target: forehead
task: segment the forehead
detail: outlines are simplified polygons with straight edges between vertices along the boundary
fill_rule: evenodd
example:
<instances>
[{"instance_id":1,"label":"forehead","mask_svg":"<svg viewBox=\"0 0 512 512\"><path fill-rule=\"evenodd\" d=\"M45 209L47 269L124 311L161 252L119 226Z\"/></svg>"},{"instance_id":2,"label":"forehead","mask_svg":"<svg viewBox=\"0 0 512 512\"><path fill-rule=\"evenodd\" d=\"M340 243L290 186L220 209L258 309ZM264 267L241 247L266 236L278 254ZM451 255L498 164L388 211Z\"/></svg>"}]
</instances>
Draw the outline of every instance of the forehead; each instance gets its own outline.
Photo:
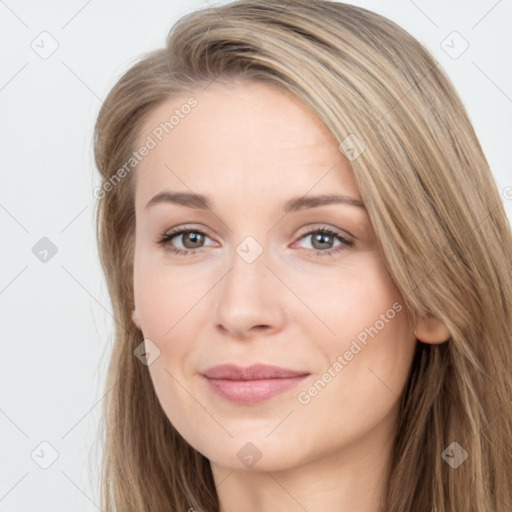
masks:
<instances>
[{"instance_id":1,"label":"forehead","mask_svg":"<svg viewBox=\"0 0 512 512\"><path fill-rule=\"evenodd\" d=\"M256 82L234 82L229 84L212 83L203 90L198 89L172 97L155 108L146 120L139 136L140 141L152 139L155 145L139 163L136 172L136 201L140 202L164 188L190 189L205 193L228 188L249 192L268 198L278 190L305 194L315 185L338 190L355 197L359 195L353 179L350 165L340 152L335 138L312 110L291 93L273 85Z\"/></svg>"}]
</instances>

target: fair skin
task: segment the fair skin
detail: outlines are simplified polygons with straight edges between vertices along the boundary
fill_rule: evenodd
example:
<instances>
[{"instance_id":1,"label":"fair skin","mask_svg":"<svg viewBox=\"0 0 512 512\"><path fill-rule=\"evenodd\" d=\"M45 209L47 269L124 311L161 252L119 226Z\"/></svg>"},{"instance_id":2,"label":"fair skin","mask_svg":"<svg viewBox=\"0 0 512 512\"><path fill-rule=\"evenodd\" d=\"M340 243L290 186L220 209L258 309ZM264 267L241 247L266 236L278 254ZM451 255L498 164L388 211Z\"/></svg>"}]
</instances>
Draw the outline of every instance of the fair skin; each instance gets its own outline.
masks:
<instances>
[{"instance_id":1,"label":"fair skin","mask_svg":"<svg viewBox=\"0 0 512 512\"><path fill-rule=\"evenodd\" d=\"M405 386L417 338L429 343L442 343L448 336L445 327L431 317L411 326L402 297L387 272L365 207L342 203L328 204L285 212L282 204L293 198L337 194L361 201L349 162L339 150L335 139L312 111L288 93L263 83L215 84L173 98L155 108L143 127L141 141L192 94L199 104L138 164L135 189L136 227L133 320L144 336L157 346L161 353L148 367L159 400L170 421L187 442L210 460L222 512L298 511L378 512L398 413L399 397ZM222 362L245 366L262 362L310 374L295 387L259 403L237 404L212 392L200 372ZM163 191L203 194L211 203L211 210L162 201L145 208L151 198ZM371 325L374 331L354 357L345 356L341 372L332 366ZM173 228L186 227L193 235L177 234L163 248L155 241ZM255 241L241 247L253 255L259 245L262 251L250 264L236 249L248 235ZM351 245L332 235L320 235L325 227L348 239ZM250 468L240 454L261 458ZM318 391L308 391L321 378L325 385ZM185 256L170 252L171 247L190 251Z\"/></svg>"}]
</instances>

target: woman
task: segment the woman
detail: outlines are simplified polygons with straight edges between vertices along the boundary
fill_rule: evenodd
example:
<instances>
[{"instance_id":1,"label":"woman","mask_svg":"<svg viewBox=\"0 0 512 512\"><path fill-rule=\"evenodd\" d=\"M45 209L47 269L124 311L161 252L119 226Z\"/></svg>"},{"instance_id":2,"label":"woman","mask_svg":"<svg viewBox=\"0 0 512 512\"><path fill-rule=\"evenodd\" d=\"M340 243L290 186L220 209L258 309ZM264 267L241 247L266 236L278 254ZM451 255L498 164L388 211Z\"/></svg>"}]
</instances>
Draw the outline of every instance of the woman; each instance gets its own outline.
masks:
<instances>
[{"instance_id":1,"label":"woman","mask_svg":"<svg viewBox=\"0 0 512 512\"><path fill-rule=\"evenodd\" d=\"M512 264L512 234L493 178L464 108L438 63L415 39L386 18L354 6L331 2L244 0L186 15L171 29L166 48L148 54L120 78L103 105L96 125L95 154L103 185L98 190L98 244L117 323L105 402L105 451L103 465L103 508L108 511L219 510L325 510L371 512L447 511L504 512L512 507L510 472L512 468Z\"/></svg>"}]
</instances>

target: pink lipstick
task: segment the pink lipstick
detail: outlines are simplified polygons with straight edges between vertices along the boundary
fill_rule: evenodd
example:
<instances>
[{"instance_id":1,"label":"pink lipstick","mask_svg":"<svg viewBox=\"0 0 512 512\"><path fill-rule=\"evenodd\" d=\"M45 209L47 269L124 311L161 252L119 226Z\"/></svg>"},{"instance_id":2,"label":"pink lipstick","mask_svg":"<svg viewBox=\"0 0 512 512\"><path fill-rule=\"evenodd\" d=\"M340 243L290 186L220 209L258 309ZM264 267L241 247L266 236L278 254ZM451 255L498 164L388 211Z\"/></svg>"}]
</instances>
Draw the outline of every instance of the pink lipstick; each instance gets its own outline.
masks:
<instances>
[{"instance_id":1,"label":"pink lipstick","mask_svg":"<svg viewBox=\"0 0 512 512\"><path fill-rule=\"evenodd\" d=\"M233 402L241 404L253 404L267 400L296 386L310 374L308 372L292 370L269 365L257 364L245 368L230 364L225 364L210 368L202 374L208 382L210 389L218 395Z\"/></svg>"}]
</instances>

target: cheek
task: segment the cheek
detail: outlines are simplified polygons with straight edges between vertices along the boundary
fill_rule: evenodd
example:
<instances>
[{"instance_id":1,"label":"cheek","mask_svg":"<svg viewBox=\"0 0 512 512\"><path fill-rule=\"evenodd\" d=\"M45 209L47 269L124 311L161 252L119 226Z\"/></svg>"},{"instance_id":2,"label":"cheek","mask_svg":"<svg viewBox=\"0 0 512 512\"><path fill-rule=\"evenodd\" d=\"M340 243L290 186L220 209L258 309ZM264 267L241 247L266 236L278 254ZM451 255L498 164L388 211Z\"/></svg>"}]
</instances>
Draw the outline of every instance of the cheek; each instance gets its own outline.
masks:
<instances>
[{"instance_id":1,"label":"cheek","mask_svg":"<svg viewBox=\"0 0 512 512\"><path fill-rule=\"evenodd\" d=\"M388 406L400 393L407 378L415 347L415 338L407 316L404 301L376 252L369 252L361 255L353 266L344 268L335 279L315 280L314 287L311 281L304 283L304 290L308 289L308 303L331 331L331 335L314 338L318 349L324 354L324 367L321 371L331 370L336 376L328 386L330 389L319 402L329 399L336 402L342 397L341 403L358 405L351 399L357 397L363 405L369 401ZM333 369L336 362L340 363Z\"/></svg>"},{"instance_id":2,"label":"cheek","mask_svg":"<svg viewBox=\"0 0 512 512\"><path fill-rule=\"evenodd\" d=\"M197 313L202 299L208 290L208 282L196 275L185 267L179 268L167 268L161 264L155 264L141 261L134 274L134 289L135 301L144 337L155 338L162 350L178 332L195 325L187 321Z\"/></svg>"},{"instance_id":3,"label":"cheek","mask_svg":"<svg viewBox=\"0 0 512 512\"><path fill-rule=\"evenodd\" d=\"M306 298L306 302L312 311L331 332L328 337L334 344L358 338L364 342L365 336L370 337L369 330L375 335L375 330L389 333L406 323L403 300L375 250L360 253L340 264L339 269L330 269L322 274L305 274L293 284L298 296ZM300 324L305 321L297 319Z\"/></svg>"},{"instance_id":4,"label":"cheek","mask_svg":"<svg viewBox=\"0 0 512 512\"><path fill-rule=\"evenodd\" d=\"M316 431L318 425L322 425L323 439L315 441L327 451L332 448L333 440L353 440L372 429L381 422L391 420L391 415L397 410L399 397L403 390L409 373L415 346L415 339L408 320L403 299L380 262L369 256L359 270L355 268L336 281L326 281L309 296L311 304L315 304L325 323L336 333L330 337L316 337L316 349L322 351L324 362L318 373L307 385L300 388L298 397L297 429L301 423ZM278 433L282 442L286 442L287 431Z\"/></svg>"},{"instance_id":5,"label":"cheek","mask_svg":"<svg viewBox=\"0 0 512 512\"><path fill-rule=\"evenodd\" d=\"M198 334L201 322L197 322L197 314L202 315L201 306L207 287L194 279L190 279L186 270L164 268L160 265L148 266L136 270L136 289L135 298L144 337L156 343L161 353L148 368L157 397L168 418L182 435L187 436L191 428L189 419L201 416L202 410L196 401L190 399L188 380L194 371L190 363L190 356L195 350L195 341L199 338Z\"/></svg>"}]
</instances>

